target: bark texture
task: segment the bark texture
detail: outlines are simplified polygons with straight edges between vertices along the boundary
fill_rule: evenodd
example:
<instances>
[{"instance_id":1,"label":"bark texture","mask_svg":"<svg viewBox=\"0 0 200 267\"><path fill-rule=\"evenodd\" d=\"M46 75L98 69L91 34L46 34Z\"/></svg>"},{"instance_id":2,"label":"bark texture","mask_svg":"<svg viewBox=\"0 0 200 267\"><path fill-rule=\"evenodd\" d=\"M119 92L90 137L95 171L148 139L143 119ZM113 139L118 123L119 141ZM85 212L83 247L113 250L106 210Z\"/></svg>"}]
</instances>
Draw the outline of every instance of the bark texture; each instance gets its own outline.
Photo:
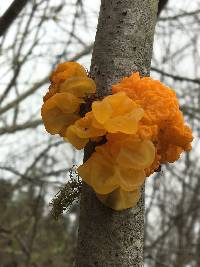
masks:
<instances>
[{"instance_id":1,"label":"bark texture","mask_svg":"<svg viewBox=\"0 0 200 267\"><path fill-rule=\"evenodd\" d=\"M92 59L91 74L95 80L97 85L97 92L99 97L107 95L111 93L111 84L134 71L138 71L144 76L149 74L152 52L153 38L157 12L158 0L108 0L102 0L97 31ZM144 221L144 193L137 206L134 208L118 212L111 210L99 202L94 193L86 184L83 184L81 200L78 243L76 267L127 267L131 266L142 267L143 263ZM86 147L84 161L88 158L93 150L92 143Z\"/></svg>"}]
</instances>

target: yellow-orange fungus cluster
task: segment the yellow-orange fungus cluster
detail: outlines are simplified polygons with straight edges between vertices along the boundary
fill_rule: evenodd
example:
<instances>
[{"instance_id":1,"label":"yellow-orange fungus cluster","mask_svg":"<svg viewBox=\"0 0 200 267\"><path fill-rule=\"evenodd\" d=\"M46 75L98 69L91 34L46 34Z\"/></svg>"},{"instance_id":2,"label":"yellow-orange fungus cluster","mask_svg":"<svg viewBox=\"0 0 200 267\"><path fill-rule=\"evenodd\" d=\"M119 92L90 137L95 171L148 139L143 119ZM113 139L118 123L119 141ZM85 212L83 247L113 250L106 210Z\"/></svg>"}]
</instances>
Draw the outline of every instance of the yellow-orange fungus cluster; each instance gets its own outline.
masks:
<instances>
[{"instance_id":1,"label":"yellow-orange fungus cluster","mask_svg":"<svg viewBox=\"0 0 200 267\"><path fill-rule=\"evenodd\" d=\"M94 138L103 136L107 133L117 133L119 132L129 134L136 134L138 127L138 121L142 118L144 114L144 110L141 108L123 92L119 92L119 93L105 97L102 101L94 101L92 105L92 111L87 113L84 118L77 120L74 125L72 125L67 129L65 137L78 149L82 149L89 140Z\"/></svg>"},{"instance_id":2,"label":"yellow-orange fungus cluster","mask_svg":"<svg viewBox=\"0 0 200 267\"><path fill-rule=\"evenodd\" d=\"M44 99L44 103L41 110L41 113L44 124L47 131L52 134L59 134L63 137L67 128L80 118L79 112L81 103L84 103L84 98L88 95L96 92L96 86L93 80L87 77L87 74L84 68L79 64L75 62L67 62L65 63L59 64L55 71L52 74L50 78L51 84L49 88L49 92L45 95Z\"/></svg>"},{"instance_id":3,"label":"yellow-orange fungus cluster","mask_svg":"<svg viewBox=\"0 0 200 267\"><path fill-rule=\"evenodd\" d=\"M78 149L84 148L89 141L95 141L96 147L94 152L87 161L78 168L78 172L81 177L87 184L93 188L99 200L107 206L116 210L120 210L132 207L137 203L140 197L140 191L146 177L155 171L161 164L176 161L183 151L187 151L191 150L192 133L189 127L185 125L183 116L179 109L179 105L174 91L161 83L148 77L141 78L138 73L134 73L129 77L123 78L119 83L112 86L112 95L107 96L103 99L92 103L91 110L82 118L79 113L80 105L85 102L86 97L94 93L96 89L94 81L88 77L83 67L77 63L71 62L67 62L59 65L50 77L51 85L48 92L44 98L44 103L42 109L42 117L47 131L52 134L60 134L65 140L69 142Z\"/></svg>"},{"instance_id":4,"label":"yellow-orange fungus cluster","mask_svg":"<svg viewBox=\"0 0 200 267\"><path fill-rule=\"evenodd\" d=\"M179 105L178 100L174 91L163 84L160 81L154 80L148 77L140 78L139 73L134 73L129 77L123 78L119 83L112 86L113 95L119 92L124 92L139 105L144 109L145 114L141 120L138 132L138 136L143 139L151 140L155 146L157 155L153 167L149 169L150 173L154 172L156 166L158 166L163 163L172 162L176 161L180 156L183 151L189 151L191 148L191 143L193 139L191 129L186 125L184 125L184 120L182 112L179 109Z\"/></svg>"},{"instance_id":5,"label":"yellow-orange fungus cluster","mask_svg":"<svg viewBox=\"0 0 200 267\"><path fill-rule=\"evenodd\" d=\"M124 134L116 133L118 134L107 134L107 142L103 145L97 146L96 150L86 162L78 168L78 171L83 180L93 188L102 202L106 205L116 210L120 210L129 208L136 204L140 197L140 189L144 182L145 178L145 168L148 168L153 162L155 155L155 149L153 143L148 140L142 140L138 138Z\"/></svg>"}]
</instances>

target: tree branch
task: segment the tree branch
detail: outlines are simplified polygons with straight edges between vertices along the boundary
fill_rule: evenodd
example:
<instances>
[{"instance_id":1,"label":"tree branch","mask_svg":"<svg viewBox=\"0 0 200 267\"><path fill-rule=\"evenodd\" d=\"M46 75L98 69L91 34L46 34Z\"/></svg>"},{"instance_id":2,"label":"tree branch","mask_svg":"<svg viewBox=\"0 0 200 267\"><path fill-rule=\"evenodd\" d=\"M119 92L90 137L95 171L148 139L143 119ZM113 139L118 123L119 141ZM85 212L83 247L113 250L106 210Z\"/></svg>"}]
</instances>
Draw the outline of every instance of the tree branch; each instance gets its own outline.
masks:
<instances>
[{"instance_id":1,"label":"tree branch","mask_svg":"<svg viewBox=\"0 0 200 267\"><path fill-rule=\"evenodd\" d=\"M31 121L26 122L21 124L5 127L0 128L0 135L7 134L9 134L14 133L14 132L23 130L31 128L35 128L40 125L42 124L42 120L38 119L37 120Z\"/></svg>"},{"instance_id":2,"label":"tree branch","mask_svg":"<svg viewBox=\"0 0 200 267\"><path fill-rule=\"evenodd\" d=\"M160 14L163 10L167 4L168 2L168 0L159 0L158 7L158 11L157 16L161 15Z\"/></svg>"},{"instance_id":3,"label":"tree branch","mask_svg":"<svg viewBox=\"0 0 200 267\"><path fill-rule=\"evenodd\" d=\"M151 67L151 70L156 72L162 75L173 79L177 81L183 81L190 82L198 84L200 84L200 79L195 79L189 78L182 76L180 76L168 73L169 72L166 72L154 67Z\"/></svg>"},{"instance_id":4,"label":"tree branch","mask_svg":"<svg viewBox=\"0 0 200 267\"><path fill-rule=\"evenodd\" d=\"M181 13L173 16L163 17L159 18L160 22L161 21L176 20L180 18L188 17L192 16L192 17L199 14L200 13L200 9L196 9L198 10L193 10L195 11Z\"/></svg>"},{"instance_id":5,"label":"tree branch","mask_svg":"<svg viewBox=\"0 0 200 267\"><path fill-rule=\"evenodd\" d=\"M25 6L29 0L14 0L12 3L2 16L1 15L0 22L0 37L3 36L8 29L16 18Z\"/></svg>"}]
</instances>

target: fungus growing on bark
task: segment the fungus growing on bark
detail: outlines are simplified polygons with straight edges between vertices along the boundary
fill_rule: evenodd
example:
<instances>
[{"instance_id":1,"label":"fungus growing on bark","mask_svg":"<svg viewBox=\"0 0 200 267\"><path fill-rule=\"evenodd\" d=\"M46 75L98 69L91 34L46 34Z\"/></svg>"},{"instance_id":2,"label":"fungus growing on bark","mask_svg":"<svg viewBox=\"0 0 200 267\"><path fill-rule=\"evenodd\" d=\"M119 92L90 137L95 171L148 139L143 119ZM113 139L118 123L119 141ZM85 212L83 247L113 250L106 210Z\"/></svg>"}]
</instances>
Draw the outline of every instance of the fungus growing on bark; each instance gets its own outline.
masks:
<instances>
[{"instance_id":1,"label":"fungus growing on bark","mask_svg":"<svg viewBox=\"0 0 200 267\"><path fill-rule=\"evenodd\" d=\"M44 98L44 102L41 112L45 127L48 132L52 134L60 134L65 140L69 142L78 149L84 148L89 141L95 141L97 144L95 150L88 160L78 167L78 172L80 176L87 184L93 188L99 200L107 206L116 210L120 210L132 207L136 204L140 197L140 190L145 180L145 178L158 169L161 164L176 161L182 152L191 150L192 130L184 123L183 115L179 109L179 104L175 92L160 82L148 77L141 78L138 72L132 74L131 76L123 78L120 82L112 86L112 95L106 96L101 100L94 101L91 106L91 110L81 117L80 114L80 105L85 103L85 98L95 93L96 89L95 82L90 78L88 78L85 70L80 64L73 62L61 63L52 74L50 78L51 84L49 91ZM102 140L106 141L98 143Z\"/></svg>"}]
</instances>

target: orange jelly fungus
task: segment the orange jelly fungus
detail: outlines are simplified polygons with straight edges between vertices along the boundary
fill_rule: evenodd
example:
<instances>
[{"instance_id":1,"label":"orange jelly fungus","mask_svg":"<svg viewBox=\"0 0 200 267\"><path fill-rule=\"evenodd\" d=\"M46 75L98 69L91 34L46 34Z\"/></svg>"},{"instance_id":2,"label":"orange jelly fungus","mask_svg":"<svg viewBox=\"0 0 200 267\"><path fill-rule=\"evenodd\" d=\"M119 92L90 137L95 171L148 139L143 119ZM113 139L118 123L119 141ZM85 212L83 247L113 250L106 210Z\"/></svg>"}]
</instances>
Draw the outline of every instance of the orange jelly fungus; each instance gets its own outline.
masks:
<instances>
[{"instance_id":1,"label":"orange jelly fungus","mask_svg":"<svg viewBox=\"0 0 200 267\"><path fill-rule=\"evenodd\" d=\"M49 88L49 92L45 95L41 113L44 124L47 131L52 134L59 134L78 149L83 149L90 140L97 142L95 151L86 162L79 166L78 173L87 184L93 188L99 200L107 206L115 210L121 210L135 206L139 199L142 185L144 184L145 178L158 169L160 164L175 161L179 158L181 153L191 149L191 143L193 139L191 129L185 125L183 116L179 108L179 104L174 91L160 82L147 77L141 78L138 73L134 73L129 77L125 77L118 83L112 86L112 95L107 96L103 99L92 103L91 111L87 113L81 118L79 114L81 104L85 102L87 96L95 93L96 89L95 83L92 79L88 78L85 70L80 64L73 62L66 62L59 65L50 77L51 84ZM98 143L99 141L104 142L103 144Z\"/></svg>"},{"instance_id":2,"label":"orange jelly fungus","mask_svg":"<svg viewBox=\"0 0 200 267\"><path fill-rule=\"evenodd\" d=\"M133 206L137 203L140 193L140 189L144 182L145 178L145 168L147 168L153 163L155 155L155 148L152 142L148 140L141 140L137 138L132 138L132 136L121 134L112 134L107 137L107 142L103 145L97 146L95 151L85 163L78 168L78 173L87 184L91 186L98 195L99 199L103 201L104 204L114 209L119 210ZM114 198L118 202L113 202Z\"/></svg>"},{"instance_id":3,"label":"orange jelly fungus","mask_svg":"<svg viewBox=\"0 0 200 267\"><path fill-rule=\"evenodd\" d=\"M92 107L92 111L94 115L95 119L98 123L97 127L104 128L107 132L111 133L115 133L120 132L128 134L136 134L138 127L138 121L142 118L144 114L144 110L139 106L132 100L123 92L120 92L113 95L107 96L101 101L97 101L93 102Z\"/></svg>"},{"instance_id":4,"label":"orange jelly fungus","mask_svg":"<svg viewBox=\"0 0 200 267\"><path fill-rule=\"evenodd\" d=\"M94 138L98 137L103 136L107 133L106 132L103 128L96 128L93 126L94 120L95 120L92 112L87 112L89 113L86 113L85 117L81 118L78 120L72 125L68 127L65 133L64 138L64 139L72 144L75 148L80 149L84 148L87 143L88 143L90 138Z\"/></svg>"},{"instance_id":5,"label":"orange jelly fungus","mask_svg":"<svg viewBox=\"0 0 200 267\"><path fill-rule=\"evenodd\" d=\"M44 97L44 101L53 96L55 93L60 92L69 92L79 97L84 97L89 94L95 93L96 89L96 87L95 82L91 79L87 77L87 73L83 66L76 62L66 62L58 65L56 69L52 73L50 77L51 84L47 93Z\"/></svg>"},{"instance_id":6,"label":"orange jelly fungus","mask_svg":"<svg viewBox=\"0 0 200 267\"><path fill-rule=\"evenodd\" d=\"M125 191L119 187L113 191L109 194L103 194L105 195L97 194L96 193L97 198L106 206L115 210L118 211L133 207L136 205L139 200L141 195L140 188L137 189L133 191Z\"/></svg>"},{"instance_id":7,"label":"orange jelly fungus","mask_svg":"<svg viewBox=\"0 0 200 267\"><path fill-rule=\"evenodd\" d=\"M82 149L89 140L98 137L103 136L108 133L117 133L119 132L127 134L135 134L138 129L138 123L144 115L144 110L141 108L123 92L120 92L114 95L107 96L101 101L94 101L92 105L92 111L87 113L84 118L82 118L75 122L75 124L70 126L67 130L65 134L66 139L71 143L78 149Z\"/></svg>"},{"instance_id":8,"label":"orange jelly fungus","mask_svg":"<svg viewBox=\"0 0 200 267\"><path fill-rule=\"evenodd\" d=\"M79 63L73 62L66 62L58 65L56 69L50 77L51 84L47 93L44 98L44 103L41 110L41 113L44 124L47 131L52 134L59 134L63 136L67 128L72 124L78 119L80 118L79 112L81 103L84 103L84 98L88 95L96 92L96 86L93 80L87 77L87 74L85 70Z\"/></svg>"},{"instance_id":9,"label":"orange jelly fungus","mask_svg":"<svg viewBox=\"0 0 200 267\"><path fill-rule=\"evenodd\" d=\"M64 129L75 122L79 117L77 111L79 110L79 106L81 101L77 97L70 93L56 93L43 104L41 111L42 118L46 129L49 133L54 134L58 134Z\"/></svg>"},{"instance_id":10,"label":"orange jelly fungus","mask_svg":"<svg viewBox=\"0 0 200 267\"><path fill-rule=\"evenodd\" d=\"M116 210L124 209L134 206L138 201L140 194L140 190L145 178L155 171L161 163L173 162L177 160L183 151L188 151L191 149L192 135L191 129L185 125L183 116L179 108L179 104L174 91L164 85L160 82L147 77L140 78L139 73L134 73L129 77L122 79L119 83L112 86L113 95L106 97L101 101L94 102L92 106L92 111L98 125L93 124L95 128L102 127L108 132L106 133L107 143L96 148L96 150L88 160L77 169L83 180L93 188L96 193L98 198L106 205ZM130 118L135 119L131 122ZM130 99L133 100L132 104Z\"/></svg>"},{"instance_id":11,"label":"orange jelly fungus","mask_svg":"<svg viewBox=\"0 0 200 267\"><path fill-rule=\"evenodd\" d=\"M184 119L182 113L179 109L179 105L178 100L174 91L163 84L160 81L154 80L148 77L141 78L138 73L134 73L129 77L123 78L119 83L112 86L112 90L113 94L120 92L124 92L139 105L144 109L145 113L142 119L141 118L138 134L142 139L149 139L154 143L157 153L157 164L154 161L154 166L161 163L173 162L178 159L183 151L189 151L191 148L191 143L193 139L191 130L188 126L184 125ZM153 172L154 168L150 171Z\"/></svg>"}]
</instances>

